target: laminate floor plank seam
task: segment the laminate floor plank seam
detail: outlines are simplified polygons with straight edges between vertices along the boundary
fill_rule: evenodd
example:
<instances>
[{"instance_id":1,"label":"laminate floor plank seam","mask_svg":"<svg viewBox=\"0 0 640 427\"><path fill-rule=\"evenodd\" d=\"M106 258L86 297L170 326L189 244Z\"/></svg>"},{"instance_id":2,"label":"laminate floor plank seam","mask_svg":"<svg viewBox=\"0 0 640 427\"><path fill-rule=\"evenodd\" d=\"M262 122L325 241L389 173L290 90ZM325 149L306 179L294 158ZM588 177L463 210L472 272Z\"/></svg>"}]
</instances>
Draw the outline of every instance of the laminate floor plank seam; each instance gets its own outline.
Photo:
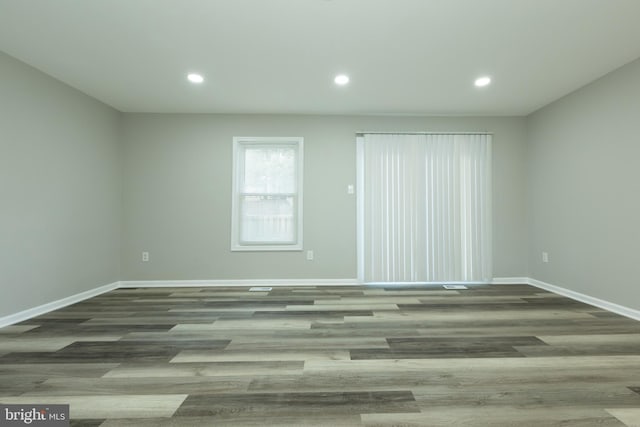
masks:
<instances>
[{"instance_id":1,"label":"laminate floor plank seam","mask_svg":"<svg viewBox=\"0 0 640 427\"><path fill-rule=\"evenodd\" d=\"M393 426L625 426L640 425L640 322L527 285L471 286L466 290L447 290L431 286L290 286L249 293L249 287L120 288L0 330L0 403L70 403L73 427L158 426Z\"/></svg>"}]
</instances>

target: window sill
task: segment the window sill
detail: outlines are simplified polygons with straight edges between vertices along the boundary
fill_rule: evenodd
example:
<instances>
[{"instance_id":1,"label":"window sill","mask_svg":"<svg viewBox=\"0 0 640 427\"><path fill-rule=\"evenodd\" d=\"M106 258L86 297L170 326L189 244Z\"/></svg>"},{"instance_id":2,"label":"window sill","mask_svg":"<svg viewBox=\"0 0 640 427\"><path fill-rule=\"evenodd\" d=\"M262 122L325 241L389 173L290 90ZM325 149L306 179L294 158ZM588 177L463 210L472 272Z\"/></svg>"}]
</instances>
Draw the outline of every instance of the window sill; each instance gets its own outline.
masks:
<instances>
[{"instance_id":1,"label":"window sill","mask_svg":"<svg viewBox=\"0 0 640 427\"><path fill-rule=\"evenodd\" d=\"M303 251L303 248L301 244L295 245L234 245L230 248L232 252L254 252L277 251Z\"/></svg>"}]
</instances>

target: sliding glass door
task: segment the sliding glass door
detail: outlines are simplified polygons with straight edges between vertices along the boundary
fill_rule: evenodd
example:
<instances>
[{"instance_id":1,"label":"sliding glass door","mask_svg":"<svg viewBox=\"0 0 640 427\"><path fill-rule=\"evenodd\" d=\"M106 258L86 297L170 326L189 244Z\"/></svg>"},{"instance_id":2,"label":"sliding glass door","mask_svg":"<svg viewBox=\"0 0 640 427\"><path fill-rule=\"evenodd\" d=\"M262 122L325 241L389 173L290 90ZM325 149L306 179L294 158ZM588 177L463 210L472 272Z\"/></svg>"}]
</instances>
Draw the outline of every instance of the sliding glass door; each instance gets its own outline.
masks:
<instances>
[{"instance_id":1,"label":"sliding glass door","mask_svg":"<svg viewBox=\"0 0 640 427\"><path fill-rule=\"evenodd\" d=\"M491 182L491 134L363 134L357 136L358 164L358 259L359 280L365 283L417 283L488 282L492 279Z\"/></svg>"}]
</instances>

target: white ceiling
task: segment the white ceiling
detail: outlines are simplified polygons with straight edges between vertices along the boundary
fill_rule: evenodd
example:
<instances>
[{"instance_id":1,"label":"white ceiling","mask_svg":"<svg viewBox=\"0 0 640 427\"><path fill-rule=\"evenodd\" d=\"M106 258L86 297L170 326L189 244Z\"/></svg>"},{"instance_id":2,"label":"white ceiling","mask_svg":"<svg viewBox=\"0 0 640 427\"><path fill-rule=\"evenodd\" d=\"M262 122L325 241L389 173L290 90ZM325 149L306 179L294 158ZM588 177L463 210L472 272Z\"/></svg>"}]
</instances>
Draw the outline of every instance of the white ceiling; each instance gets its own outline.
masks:
<instances>
[{"instance_id":1,"label":"white ceiling","mask_svg":"<svg viewBox=\"0 0 640 427\"><path fill-rule=\"evenodd\" d=\"M640 0L18 0L0 0L0 50L5 52L124 112L276 113L468 115L526 115L640 56ZM488 88L477 90L472 81L482 74L492 75L494 83ZM191 71L200 71L207 79L200 87L188 83L184 76ZM341 71L350 75L351 83L344 88L333 85L333 76Z\"/></svg>"}]
</instances>

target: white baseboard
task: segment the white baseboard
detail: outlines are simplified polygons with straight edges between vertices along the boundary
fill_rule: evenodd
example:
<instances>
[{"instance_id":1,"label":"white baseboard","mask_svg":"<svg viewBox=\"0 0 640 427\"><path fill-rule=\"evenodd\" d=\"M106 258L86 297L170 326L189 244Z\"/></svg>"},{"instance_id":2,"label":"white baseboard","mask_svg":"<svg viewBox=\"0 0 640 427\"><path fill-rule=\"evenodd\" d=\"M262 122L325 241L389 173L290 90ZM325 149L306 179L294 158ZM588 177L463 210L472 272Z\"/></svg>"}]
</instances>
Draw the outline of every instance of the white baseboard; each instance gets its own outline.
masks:
<instances>
[{"instance_id":1,"label":"white baseboard","mask_svg":"<svg viewBox=\"0 0 640 427\"><path fill-rule=\"evenodd\" d=\"M528 284L584 303L595 306L614 313L637 320L640 320L640 311L614 303L574 291L537 280L538 279L528 278Z\"/></svg>"},{"instance_id":2,"label":"white baseboard","mask_svg":"<svg viewBox=\"0 0 640 427\"><path fill-rule=\"evenodd\" d=\"M529 280L531 280L527 277L498 277L492 279L491 284L496 285L502 285L523 284L529 284Z\"/></svg>"},{"instance_id":3,"label":"white baseboard","mask_svg":"<svg viewBox=\"0 0 640 427\"><path fill-rule=\"evenodd\" d=\"M8 326L87 299L118 288L155 287L241 287L267 285L274 287L281 286L351 286L360 284L357 279L293 279L273 280L208 280L126 281L116 282L93 289L0 318L0 327ZM582 302L586 303L635 320L640 320L640 311L574 291L527 277L507 277L503 278L494 278L491 283L495 285L527 284Z\"/></svg>"},{"instance_id":4,"label":"white baseboard","mask_svg":"<svg viewBox=\"0 0 640 427\"><path fill-rule=\"evenodd\" d=\"M155 280L125 281L120 282L120 288L155 287L244 287L257 285L260 286L268 285L273 287L282 286L313 286L317 285L326 286L351 286L358 285L357 279L284 279L280 280L270 279L257 279L253 280L249 279L247 280Z\"/></svg>"},{"instance_id":5,"label":"white baseboard","mask_svg":"<svg viewBox=\"0 0 640 427\"><path fill-rule=\"evenodd\" d=\"M73 295L48 303L28 309L0 318L0 328L30 319L49 312L90 298L115 289L119 288L119 282L115 282L113 283L96 288Z\"/></svg>"}]
</instances>

